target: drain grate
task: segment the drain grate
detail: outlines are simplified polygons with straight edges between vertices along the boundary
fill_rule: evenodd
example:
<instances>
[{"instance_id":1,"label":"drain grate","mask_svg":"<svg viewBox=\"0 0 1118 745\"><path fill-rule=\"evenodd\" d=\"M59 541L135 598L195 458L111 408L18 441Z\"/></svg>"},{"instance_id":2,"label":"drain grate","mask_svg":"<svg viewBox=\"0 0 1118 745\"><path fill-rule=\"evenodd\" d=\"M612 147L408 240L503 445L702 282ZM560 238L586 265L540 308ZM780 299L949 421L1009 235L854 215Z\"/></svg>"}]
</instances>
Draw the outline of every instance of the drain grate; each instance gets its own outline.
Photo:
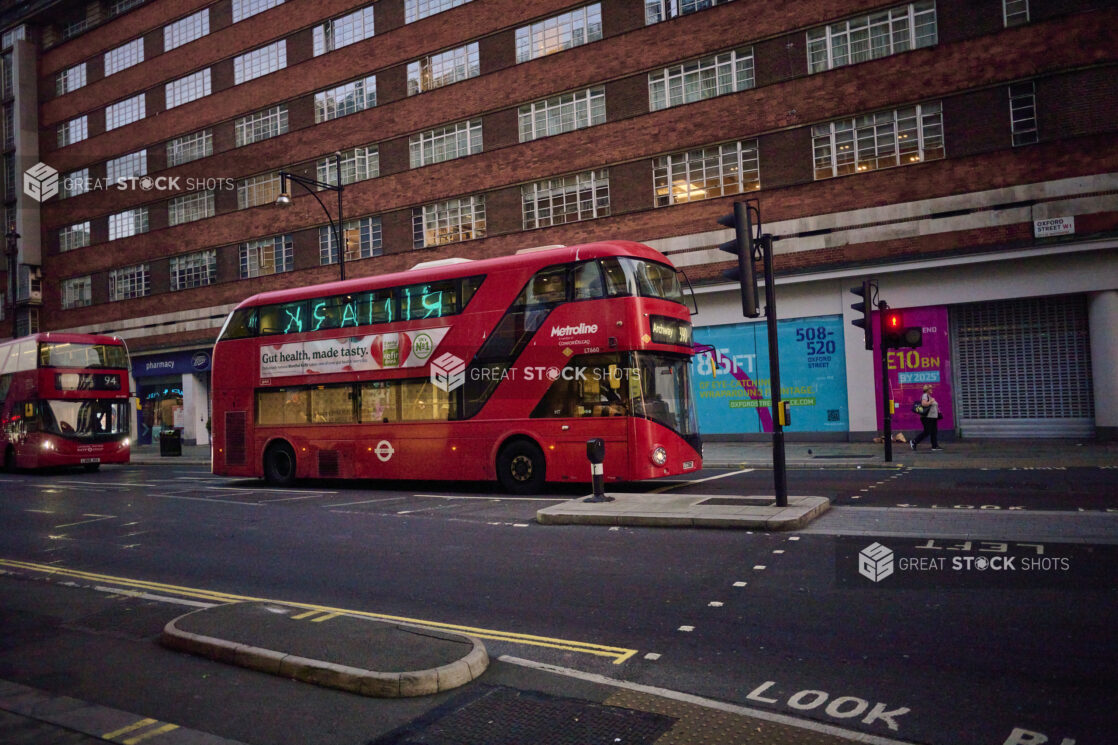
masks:
<instances>
[{"instance_id":1,"label":"drain grate","mask_svg":"<svg viewBox=\"0 0 1118 745\"><path fill-rule=\"evenodd\" d=\"M524 745L650 745L673 726L677 719L669 716L599 704L583 700L558 697L500 686L479 686L478 690L461 695L402 728L373 741L369 745Z\"/></svg>"},{"instance_id":2,"label":"drain grate","mask_svg":"<svg viewBox=\"0 0 1118 745\"><path fill-rule=\"evenodd\" d=\"M771 506L775 505L775 498L760 497L746 498L710 498L697 503L695 506Z\"/></svg>"}]
</instances>

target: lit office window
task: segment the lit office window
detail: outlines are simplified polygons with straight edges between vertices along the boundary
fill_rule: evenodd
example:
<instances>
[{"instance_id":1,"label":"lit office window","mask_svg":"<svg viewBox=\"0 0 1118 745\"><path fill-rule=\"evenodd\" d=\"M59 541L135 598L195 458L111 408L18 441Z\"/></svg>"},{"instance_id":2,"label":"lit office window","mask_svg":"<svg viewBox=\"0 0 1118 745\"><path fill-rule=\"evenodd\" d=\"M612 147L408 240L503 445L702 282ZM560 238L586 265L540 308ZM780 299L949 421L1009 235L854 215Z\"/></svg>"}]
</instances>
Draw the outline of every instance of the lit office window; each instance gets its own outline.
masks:
<instances>
[{"instance_id":1,"label":"lit office window","mask_svg":"<svg viewBox=\"0 0 1118 745\"><path fill-rule=\"evenodd\" d=\"M758 144L756 140L735 142L671 154L657 158L654 163L654 189L656 206L664 206L754 191L760 188L759 171Z\"/></svg>"},{"instance_id":2,"label":"lit office window","mask_svg":"<svg viewBox=\"0 0 1118 745\"><path fill-rule=\"evenodd\" d=\"M240 248L240 279L249 278L286 272L293 270L293 241L291 233L286 235L254 240L243 243Z\"/></svg>"},{"instance_id":3,"label":"lit office window","mask_svg":"<svg viewBox=\"0 0 1118 745\"><path fill-rule=\"evenodd\" d=\"M59 230L59 248L60 252L65 252L90 245L90 221L83 222L68 226Z\"/></svg>"},{"instance_id":4,"label":"lit office window","mask_svg":"<svg viewBox=\"0 0 1118 745\"><path fill-rule=\"evenodd\" d=\"M474 42L465 46L429 56L409 64L407 74L407 87L408 95L413 95L445 86L480 75L479 52L478 42Z\"/></svg>"},{"instance_id":5,"label":"lit office window","mask_svg":"<svg viewBox=\"0 0 1118 745\"><path fill-rule=\"evenodd\" d=\"M410 168L416 168L482 152L483 148L482 135L482 120L476 119L437 128L410 136Z\"/></svg>"},{"instance_id":6,"label":"lit office window","mask_svg":"<svg viewBox=\"0 0 1118 745\"><path fill-rule=\"evenodd\" d=\"M691 61L649 74L650 111L654 111L748 89L755 86L753 49L749 47L735 50Z\"/></svg>"},{"instance_id":7,"label":"lit office window","mask_svg":"<svg viewBox=\"0 0 1118 745\"><path fill-rule=\"evenodd\" d=\"M348 242L346 261L375 257L382 255L381 217L366 217L344 222L343 232ZM320 266L338 263L337 243L334 229L328 225L319 227Z\"/></svg>"},{"instance_id":8,"label":"lit office window","mask_svg":"<svg viewBox=\"0 0 1118 745\"><path fill-rule=\"evenodd\" d=\"M241 179L238 183L238 209L245 209L266 204L274 204L280 194L280 177L278 172L274 172Z\"/></svg>"},{"instance_id":9,"label":"lit office window","mask_svg":"<svg viewBox=\"0 0 1118 745\"><path fill-rule=\"evenodd\" d=\"M62 309L68 309L91 306L91 277L87 276L61 280Z\"/></svg>"},{"instance_id":10,"label":"lit office window","mask_svg":"<svg viewBox=\"0 0 1118 745\"><path fill-rule=\"evenodd\" d=\"M144 61L144 45L142 37L104 53L104 76L107 77Z\"/></svg>"},{"instance_id":11,"label":"lit office window","mask_svg":"<svg viewBox=\"0 0 1118 745\"><path fill-rule=\"evenodd\" d=\"M315 122L319 123L344 116L376 106L376 76L368 76L315 94Z\"/></svg>"},{"instance_id":12,"label":"lit office window","mask_svg":"<svg viewBox=\"0 0 1118 745\"><path fill-rule=\"evenodd\" d=\"M86 63L82 62L63 71L57 74L56 79L56 95L60 96L78 89L85 86L87 73Z\"/></svg>"},{"instance_id":13,"label":"lit office window","mask_svg":"<svg viewBox=\"0 0 1118 745\"><path fill-rule=\"evenodd\" d=\"M148 207L141 207L114 214L109 216L108 222L109 230L109 240L116 240L148 232L149 224Z\"/></svg>"},{"instance_id":14,"label":"lit office window","mask_svg":"<svg viewBox=\"0 0 1118 745\"><path fill-rule=\"evenodd\" d=\"M890 111L884 111L818 125L812 128L816 179L820 179L944 158L944 148L941 103L934 102Z\"/></svg>"},{"instance_id":15,"label":"lit office window","mask_svg":"<svg viewBox=\"0 0 1118 745\"><path fill-rule=\"evenodd\" d=\"M333 51L374 36L374 14L373 5L330 20L315 27L313 33L313 41L314 55L318 56Z\"/></svg>"},{"instance_id":16,"label":"lit office window","mask_svg":"<svg viewBox=\"0 0 1118 745\"><path fill-rule=\"evenodd\" d=\"M165 108L170 109L211 94L211 81L210 68L200 71L165 84Z\"/></svg>"},{"instance_id":17,"label":"lit office window","mask_svg":"<svg viewBox=\"0 0 1118 745\"><path fill-rule=\"evenodd\" d=\"M170 140L166 144L168 167L175 166L212 155L212 131L207 129Z\"/></svg>"},{"instance_id":18,"label":"lit office window","mask_svg":"<svg viewBox=\"0 0 1118 745\"><path fill-rule=\"evenodd\" d=\"M211 285L216 281L217 267L216 249L212 249L185 255L172 257L170 261L170 268L171 290L178 290Z\"/></svg>"},{"instance_id":19,"label":"lit office window","mask_svg":"<svg viewBox=\"0 0 1118 745\"><path fill-rule=\"evenodd\" d=\"M251 51L234 58L234 84L240 84L286 67L286 39L281 39L271 44Z\"/></svg>"},{"instance_id":20,"label":"lit office window","mask_svg":"<svg viewBox=\"0 0 1118 745\"><path fill-rule=\"evenodd\" d=\"M537 181L522 187L523 226L525 230L602 217L610 215L608 170L602 169Z\"/></svg>"},{"instance_id":21,"label":"lit office window","mask_svg":"<svg viewBox=\"0 0 1118 745\"><path fill-rule=\"evenodd\" d=\"M483 194L438 202L413 209L413 248L421 248L484 237L486 229L485 200Z\"/></svg>"},{"instance_id":22,"label":"lit office window","mask_svg":"<svg viewBox=\"0 0 1118 745\"><path fill-rule=\"evenodd\" d=\"M599 87L562 95L520 106L518 111L520 141L524 142L600 124L606 122L605 88Z\"/></svg>"},{"instance_id":23,"label":"lit office window","mask_svg":"<svg viewBox=\"0 0 1118 745\"><path fill-rule=\"evenodd\" d=\"M405 23L411 23L424 18L464 4L471 0L405 0Z\"/></svg>"},{"instance_id":24,"label":"lit office window","mask_svg":"<svg viewBox=\"0 0 1118 745\"><path fill-rule=\"evenodd\" d=\"M343 185L373 178L379 176L379 151L376 145L352 148L342 152L341 164ZM316 164L318 182L337 185L336 160L332 154L319 159Z\"/></svg>"},{"instance_id":25,"label":"lit office window","mask_svg":"<svg viewBox=\"0 0 1118 745\"><path fill-rule=\"evenodd\" d=\"M844 20L824 27L813 29L807 32L807 49L810 72L815 73L846 65L880 58L919 48L936 45L938 39L935 3L930 1L910 4Z\"/></svg>"},{"instance_id":26,"label":"lit office window","mask_svg":"<svg viewBox=\"0 0 1118 745\"><path fill-rule=\"evenodd\" d=\"M235 144L239 147L286 133L288 129L288 109L286 104L281 104L269 109L251 114L240 118L235 121Z\"/></svg>"},{"instance_id":27,"label":"lit office window","mask_svg":"<svg viewBox=\"0 0 1118 745\"><path fill-rule=\"evenodd\" d=\"M109 275L109 295L110 301L117 301L148 296L150 292L150 273L148 264L142 264L120 269L112 270Z\"/></svg>"},{"instance_id":28,"label":"lit office window","mask_svg":"<svg viewBox=\"0 0 1118 745\"><path fill-rule=\"evenodd\" d=\"M602 39L601 3L596 3L517 29L515 36L516 58L518 63L524 62Z\"/></svg>"},{"instance_id":29,"label":"lit office window","mask_svg":"<svg viewBox=\"0 0 1118 745\"><path fill-rule=\"evenodd\" d=\"M164 53L209 34L209 7L198 12L167 25L163 28L164 40Z\"/></svg>"},{"instance_id":30,"label":"lit office window","mask_svg":"<svg viewBox=\"0 0 1118 745\"><path fill-rule=\"evenodd\" d=\"M141 93L133 97L107 106L105 110L105 130L109 131L145 118L146 100L145 94Z\"/></svg>"}]
</instances>

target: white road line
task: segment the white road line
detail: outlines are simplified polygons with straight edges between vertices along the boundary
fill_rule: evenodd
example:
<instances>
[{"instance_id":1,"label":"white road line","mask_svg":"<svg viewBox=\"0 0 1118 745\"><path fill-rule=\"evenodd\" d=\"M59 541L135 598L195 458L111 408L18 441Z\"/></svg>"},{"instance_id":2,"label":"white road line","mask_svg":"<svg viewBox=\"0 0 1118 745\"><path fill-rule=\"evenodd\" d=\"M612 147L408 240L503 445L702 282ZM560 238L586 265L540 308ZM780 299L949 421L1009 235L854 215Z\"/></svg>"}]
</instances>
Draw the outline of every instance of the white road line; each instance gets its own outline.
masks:
<instances>
[{"instance_id":1,"label":"white road line","mask_svg":"<svg viewBox=\"0 0 1118 745\"><path fill-rule=\"evenodd\" d=\"M764 721L791 726L818 733L842 738L866 745L912 745L910 743L821 723L763 710L727 703L673 690L613 679L605 676L528 660L503 654L497 659L502 662L614 687L626 689L742 716L750 717Z\"/></svg>"},{"instance_id":2,"label":"white road line","mask_svg":"<svg viewBox=\"0 0 1118 745\"><path fill-rule=\"evenodd\" d=\"M235 504L249 506L264 506L264 504L259 502L250 502L215 498L191 497L169 494L159 494L153 493L146 496L164 499L174 499L186 501L194 501L216 503Z\"/></svg>"},{"instance_id":3,"label":"white road line","mask_svg":"<svg viewBox=\"0 0 1118 745\"><path fill-rule=\"evenodd\" d=\"M91 523L109 519L113 519L117 516L111 515L86 514L83 516L92 518L92 519L63 524L55 525L54 528L60 528L69 527Z\"/></svg>"},{"instance_id":4,"label":"white road line","mask_svg":"<svg viewBox=\"0 0 1118 745\"><path fill-rule=\"evenodd\" d=\"M676 483L655 489L647 493L654 494L659 494L679 487L702 483L753 471L756 469L748 468L744 469L735 470L724 473L693 480Z\"/></svg>"},{"instance_id":5,"label":"white road line","mask_svg":"<svg viewBox=\"0 0 1118 745\"><path fill-rule=\"evenodd\" d=\"M209 603L148 593L98 585L92 589L101 592L132 597L149 600L201 608L208 608L215 607L218 603Z\"/></svg>"},{"instance_id":6,"label":"white road line","mask_svg":"<svg viewBox=\"0 0 1118 745\"><path fill-rule=\"evenodd\" d=\"M392 498L381 498L351 502L326 505L327 508L332 508L343 507L366 504L395 501L403 501L407 499L407 497L396 497Z\"/></svg>"},{"instance_id":7,"label":"white road line","mask_svg":"<svg viewBox=\"0 0 1118 745\"><path fill-rule=\"evenodd\" d=\"M496 501L526 501L539 502L554 501L558 502L569 501L565 499L557 499L549 500L545 498L531 497L519 497L477 496L448 495L426 494L412 494L413 497L446 499L451 500L473 500Z\"/></svg>"}]
</instances>

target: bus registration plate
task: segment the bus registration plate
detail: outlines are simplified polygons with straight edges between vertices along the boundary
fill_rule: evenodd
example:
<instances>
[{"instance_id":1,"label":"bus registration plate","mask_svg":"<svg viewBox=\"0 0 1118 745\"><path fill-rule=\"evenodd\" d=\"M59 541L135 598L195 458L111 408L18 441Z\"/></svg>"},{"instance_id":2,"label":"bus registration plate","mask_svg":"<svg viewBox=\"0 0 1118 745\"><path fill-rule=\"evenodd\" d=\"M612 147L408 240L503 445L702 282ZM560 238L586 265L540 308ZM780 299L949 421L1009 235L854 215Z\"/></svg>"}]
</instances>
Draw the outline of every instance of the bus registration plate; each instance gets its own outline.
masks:
<instances>
[{"instance_id":1,"label":"bus registration plate","mask_svg":"<svg viewBox=\"0 0 1118 745\"><path fill-rule=\"evenodd\" d=\"M89 458L82 458L81 461L82 464L100 463L100 457L91 457Z\"/></svg>"}]
</instances>

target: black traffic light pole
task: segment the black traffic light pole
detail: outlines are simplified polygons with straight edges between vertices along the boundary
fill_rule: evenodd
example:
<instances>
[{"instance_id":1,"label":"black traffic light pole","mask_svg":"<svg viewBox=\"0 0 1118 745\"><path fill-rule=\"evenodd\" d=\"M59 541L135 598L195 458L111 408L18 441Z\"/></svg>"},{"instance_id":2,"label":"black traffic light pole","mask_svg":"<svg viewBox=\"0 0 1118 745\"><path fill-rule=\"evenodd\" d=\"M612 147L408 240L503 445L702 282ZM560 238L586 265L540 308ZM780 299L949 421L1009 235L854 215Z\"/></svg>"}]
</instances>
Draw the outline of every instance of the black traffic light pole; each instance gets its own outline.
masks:
<instances>
[{"instance_id":1,"label":"black traffic light pole","mask_svg":"<svg viewBox=\"0 0 1118 745\"><path fill-rule=\"evenodd\" d=\"M882 388L883 433L884 443L884 462L892 462L892 443L891 402L888 373L888 351L891 347L887 343L887 336L886 311L889 306L885 301L881 300L877 304L879 312L879 337L881 341L879 352Z\"/></svg>"},{"instance_id":2,"label":"black traffic light pole","mask_svg":"<svg viewBox=\"0 0 1118 745\"><path fill-rule=\"evenodd\" d=\"M770 365L770 381L773 427L773 445L774 487L777 506L782 507L788 506L784 433L781 413L782 409L777 320L773 263L773 236L765 233L760 240L761 251L763 256L768 342L768 349Z\"/></svg>"}]
</instances>

